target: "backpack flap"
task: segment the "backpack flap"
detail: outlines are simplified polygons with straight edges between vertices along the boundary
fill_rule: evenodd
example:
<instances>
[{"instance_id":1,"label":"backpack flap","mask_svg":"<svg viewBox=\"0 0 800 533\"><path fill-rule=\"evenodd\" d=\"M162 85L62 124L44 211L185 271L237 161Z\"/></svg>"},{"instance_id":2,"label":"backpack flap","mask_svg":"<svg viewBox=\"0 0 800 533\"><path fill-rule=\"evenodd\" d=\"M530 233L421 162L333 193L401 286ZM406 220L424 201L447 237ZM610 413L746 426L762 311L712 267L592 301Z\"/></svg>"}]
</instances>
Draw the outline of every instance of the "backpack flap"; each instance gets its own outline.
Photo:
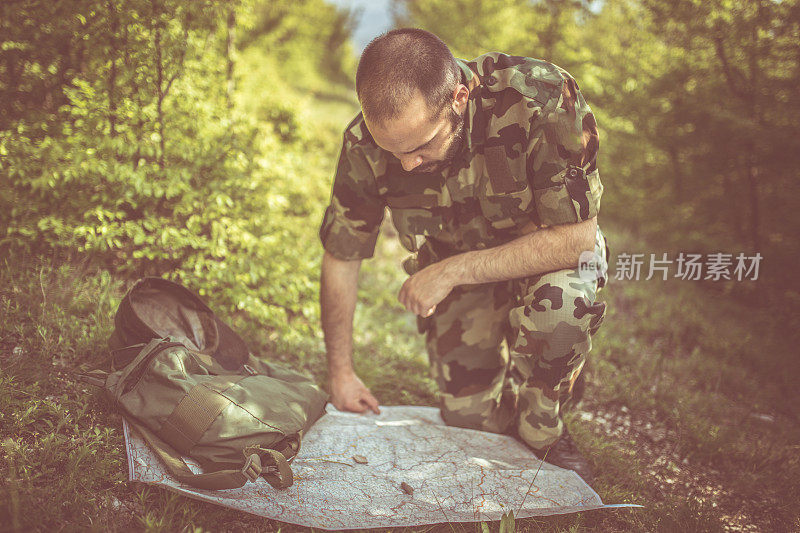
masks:
<instances>
[{"instance_id":1,"label":"backpack flap","mask_svg":"<svg viewBox=\"0 0 800 533\"><path fill-rule=\"evenodd\" d=\"M302 429L301 434L306 433L318 419L325 414L325 409L328 399L328 394L306 375L281 365L276 364L251 356L246 367L252 373L267 376L283 383L284 388L296 391L291 401L295 408L299 407L305 414L305 422Z\"/></svg>"},{"instance_id":2,"label":"backpack flap","mask_svg":"<svg viewBox=\"0 0 800 533\"><path fill-rule=\"evenodd\" d=\"M211 356L212 362L220 366L220 370L237 370L246 362L249 352L245 342L207 306L196 294L180 284L159 277L146 277L137 281L122 300L115 316L115 330L109 340L109 345L112 351L135 344L148 342L154 338L172 337L194 351Z\"/></svg>"}]
</instances>

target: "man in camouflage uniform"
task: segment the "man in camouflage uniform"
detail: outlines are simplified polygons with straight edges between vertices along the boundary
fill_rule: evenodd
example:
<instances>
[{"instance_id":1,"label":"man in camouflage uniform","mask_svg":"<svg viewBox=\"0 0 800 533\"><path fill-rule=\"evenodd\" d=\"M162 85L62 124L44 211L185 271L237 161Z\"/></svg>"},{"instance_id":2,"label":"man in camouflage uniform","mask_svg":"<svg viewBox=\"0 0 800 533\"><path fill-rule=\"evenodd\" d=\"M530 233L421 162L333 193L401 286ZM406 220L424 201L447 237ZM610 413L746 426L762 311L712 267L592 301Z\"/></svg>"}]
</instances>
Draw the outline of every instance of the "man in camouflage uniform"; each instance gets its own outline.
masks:
<instances>
[{"instance_id":1,"label":"man in camouflage uniform","mask_svg":"<svg viewBox=\"0 0 800 533\"><path fill-rule=\"evenodd\" d=\"M402 264L409 275L399 294L400 302L418 316L419 333L425 333L432 371L441 391L441 413L447 424L516 435L548 461L590 476L587 463L564 430L561 413L586 360L592 339L604 316L606 306L595 297L606 280L603 270L579 270L579 258L591 256L595 269L604 263L609 252L596 220L603 188L595 161L599 144L595 120L574 79L565 70L544 61L492 52L467 62L454 58L442 41L426 31L403 29L386 33L368 45L359 62L356 86L362 110L345 131L331 196L320 230L323 249L321 303L330 374L331 402L341 410L378 412L378 402L352 370L352 322L360 261L372 256L386 205L403 246L413 254Z\"/></svg>"}]
</instances>

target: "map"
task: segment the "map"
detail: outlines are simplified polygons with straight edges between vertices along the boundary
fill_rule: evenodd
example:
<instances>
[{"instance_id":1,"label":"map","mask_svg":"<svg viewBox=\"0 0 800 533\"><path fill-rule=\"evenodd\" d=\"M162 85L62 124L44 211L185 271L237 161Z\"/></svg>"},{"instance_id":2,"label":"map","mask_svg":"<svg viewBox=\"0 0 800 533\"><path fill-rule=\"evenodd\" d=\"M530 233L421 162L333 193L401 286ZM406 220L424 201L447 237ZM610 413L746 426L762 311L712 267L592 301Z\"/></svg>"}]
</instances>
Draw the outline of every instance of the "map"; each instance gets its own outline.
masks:
<instances>
[{"instance_id":1,"label":"map","mask_svg":"<svg viewBox=\"0 0 800 533\"><path fill-rule=\"evenodd\" d=\"M300 452L293 462L294 484L286 490L276 490L261 478L238 489L211 491L192 488L173 480L142 438L125 423L124 432L128 458L130 480L161 485L191 497L288 523L331 530L354 528L409 526L438 523L493 521L512 509L516 518L566 513L618 506L604 505L599 496L576 473L542 462L526 447L512 437L445 425L437 408L402 406L381 407L381 415L341 412L329 404L325 414L303 438ZM197 473L201 470L187 458L186 463Z\"/></svg>"}]
</instances>

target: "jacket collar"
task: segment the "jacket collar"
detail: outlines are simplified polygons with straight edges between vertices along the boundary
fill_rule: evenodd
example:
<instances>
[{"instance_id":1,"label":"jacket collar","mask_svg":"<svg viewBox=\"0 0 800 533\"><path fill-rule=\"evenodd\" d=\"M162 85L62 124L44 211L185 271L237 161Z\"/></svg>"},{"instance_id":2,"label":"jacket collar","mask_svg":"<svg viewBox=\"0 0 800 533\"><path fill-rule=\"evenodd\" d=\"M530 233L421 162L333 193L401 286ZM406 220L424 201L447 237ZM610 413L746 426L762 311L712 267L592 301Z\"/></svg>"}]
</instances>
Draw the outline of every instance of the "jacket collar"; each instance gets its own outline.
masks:
<instances>
[{"instance_id":1,"label":"jacket collar","mask_svg":"<svg viewBox=\"0 0 800 533\"><path fill-rule=\"evenodd\" d=\"M481 109L481 94L483 87L481 79L477 72L471 69L468 63L464 60L456 58L456 61L461 70L461 82L469 89L469 95L467 105L465 112L465 121L466 137L465 147L467 151L472 151L475 147L484 143L484 132L485 126L479 114Z\"/></svg>"}]
</instances>

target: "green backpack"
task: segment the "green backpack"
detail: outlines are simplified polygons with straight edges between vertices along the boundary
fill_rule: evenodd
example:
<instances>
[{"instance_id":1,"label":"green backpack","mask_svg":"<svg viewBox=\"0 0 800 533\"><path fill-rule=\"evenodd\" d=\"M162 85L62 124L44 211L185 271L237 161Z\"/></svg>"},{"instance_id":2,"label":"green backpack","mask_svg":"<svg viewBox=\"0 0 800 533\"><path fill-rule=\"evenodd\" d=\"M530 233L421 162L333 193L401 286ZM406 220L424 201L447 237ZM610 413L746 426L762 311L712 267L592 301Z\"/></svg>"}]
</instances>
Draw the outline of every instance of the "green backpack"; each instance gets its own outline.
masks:
<instances>
[{"instance_id":1,"label":"green backpack","mask_svg":"<svg viewBox=\"0 0 800 533\"><path fill-rule=\"evenodd\" d=\"M298 452L302 436L324 412L327 396L313 381L299 373L253 357L240 337L214 314L200 298L184 287L164 279L151 277L139 280L123 299L115 317L115 330L109 342L112 352L112 372L92 374L131 425L138 430L178 481L203 489L237 488L261 475L274 487L281 489L292 485L291 462ZM194 474L181 457L191 457L203 467L204 474Z\"/></svg>"}]
</instances>

